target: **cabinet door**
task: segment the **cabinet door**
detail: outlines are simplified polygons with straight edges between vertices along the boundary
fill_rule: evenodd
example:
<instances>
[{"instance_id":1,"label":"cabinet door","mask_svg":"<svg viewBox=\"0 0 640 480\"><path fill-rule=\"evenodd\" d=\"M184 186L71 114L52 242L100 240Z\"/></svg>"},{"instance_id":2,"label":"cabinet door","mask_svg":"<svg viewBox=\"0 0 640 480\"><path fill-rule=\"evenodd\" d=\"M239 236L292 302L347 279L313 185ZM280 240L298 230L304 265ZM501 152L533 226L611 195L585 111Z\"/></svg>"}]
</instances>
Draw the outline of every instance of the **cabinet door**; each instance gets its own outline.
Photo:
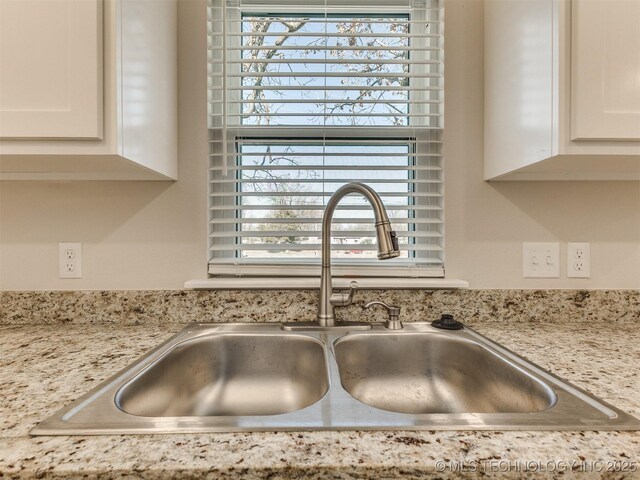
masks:
<instances>
[{"instance_id":1,"label":"cabinet door","mask_svg":"<svg viewBox=\"0 0 640 480\"><path fill-rule=\"evenodd\" d=\"M97 139L102 137L103 109L102 82L102 0L0 0L0 138L30 139L37 138L58 138Z\"/></svg>"},{"instance_id":2,"label":"cabinet door","mask_svg":"<svg viewBox=\"0 0 640 480\"><path fill-rule=\"evenodd\" d=\"M620 140L635 141L640 140L640 0L573 0L571 4L572 11L571 80L572 89L571 106L571 140Z\"/></svg>"}]
</instances>

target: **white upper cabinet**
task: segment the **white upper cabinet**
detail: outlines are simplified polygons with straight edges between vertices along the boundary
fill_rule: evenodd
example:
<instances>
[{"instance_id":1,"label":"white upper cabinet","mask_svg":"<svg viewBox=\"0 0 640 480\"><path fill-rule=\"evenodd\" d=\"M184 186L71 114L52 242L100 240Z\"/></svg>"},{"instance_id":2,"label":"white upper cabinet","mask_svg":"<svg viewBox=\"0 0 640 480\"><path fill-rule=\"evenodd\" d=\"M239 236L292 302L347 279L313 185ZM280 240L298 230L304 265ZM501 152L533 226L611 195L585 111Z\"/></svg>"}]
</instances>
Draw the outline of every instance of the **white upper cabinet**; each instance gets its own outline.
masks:
<instances>
[{"instance_id":1,"label":"white upper cabinet","mask_svg":"<svg viewBox=\"0 0 640 480\"><path fill-rule=\"evenodd\" d=\"M485 9L485 178L489 180L640 180L640 0L486 0Z\"/></svg>"},{"instance_id":2,"label":"white upper cabinet","mask_svg":"<svg viewBox=\"0 0 640 480\"><path fill-rule=\"evenodd\" d=\"M98 0L1 0L0 7L0 138L81 138L98 139L102 137L102 3Z\"/></svg>"},{"instance_id":3,"label":"white upper cabinet","mask_svg":"<svg viewBox=\"0 0 640 480\"><path fill-rule=\"evenodd\" d=\"M572 2L572 72L571 79L572 99L571 140L609 140L640 141L640 0L581 0Z\"/></svg>"},{"instance_id":4,"label":"white upper cabinet","mask_svg":"<svg viewBox=\"0 0 640 480\"><path fill-rule=\"evenodd\" d=\"M0 180L169 180L177 178L177 0L0 0Z\"/></svg>"}]
</instances>

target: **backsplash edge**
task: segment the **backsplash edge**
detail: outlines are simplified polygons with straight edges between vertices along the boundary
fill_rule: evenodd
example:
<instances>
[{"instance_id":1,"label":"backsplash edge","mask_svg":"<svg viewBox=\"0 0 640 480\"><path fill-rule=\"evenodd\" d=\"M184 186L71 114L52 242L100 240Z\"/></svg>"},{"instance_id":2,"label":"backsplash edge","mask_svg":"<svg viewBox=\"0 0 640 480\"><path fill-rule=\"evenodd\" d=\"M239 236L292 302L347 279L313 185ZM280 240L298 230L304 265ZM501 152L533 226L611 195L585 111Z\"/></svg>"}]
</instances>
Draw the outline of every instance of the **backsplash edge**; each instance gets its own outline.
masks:
<instances>
[{"instance_id":1,"label":"backsplash edge","mask_svg":"<svg viewBox=\"0 0 640 480\"><path fill-rule=\"evenodd\" d=\"M137 290L133 291L0 291L0 324L9 325L32 324L120 324L124 325L184 323L199 322L285 322L314 320L317 298L317 290L225 290L209 291L187 290ZM486 322L640 322L640 290L459 290L360 290L352 306L337 310L339 318L360 321L385 321L384 311L363 310L363 306L367 301L379 299L402 308L401 321L431 321L439 317L441 313L450 313L463 322L471 325Z\"/></svg>"}]
</instances>

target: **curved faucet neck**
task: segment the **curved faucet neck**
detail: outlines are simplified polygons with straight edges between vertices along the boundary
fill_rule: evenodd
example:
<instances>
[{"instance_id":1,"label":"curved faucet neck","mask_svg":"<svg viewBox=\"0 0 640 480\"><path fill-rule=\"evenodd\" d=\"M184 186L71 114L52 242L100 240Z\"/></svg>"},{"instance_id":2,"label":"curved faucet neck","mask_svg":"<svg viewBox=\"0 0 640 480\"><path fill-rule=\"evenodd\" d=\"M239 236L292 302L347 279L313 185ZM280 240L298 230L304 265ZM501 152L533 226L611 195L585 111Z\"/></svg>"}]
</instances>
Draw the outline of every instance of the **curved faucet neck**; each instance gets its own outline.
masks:
<instances>
[{"instance_id":1,"label":"curved faucet neck","mask_svg":"<svg viewBox=\"0 0 640 480\"><path fill-rule=\"evenodd\" d=\"M322 228L322 266L331 266L331 233L332 221L335 210L341 200L346 196L353 193L358 193L364 196L371 205L374 211L375 225L386 223L390 223L385 208L379 195L369 186L358 182L351 182L341 187L333 194L328 202L323 215Z\"/></svg>"},{"instance_id":2,"label":"curved faucet neck","mask_svg":"<svg viewBox=\"0 0 640 480\"><path fill-rule=\"evenodd\" d=\"M364 184L356 182L351 182L338 189L332 196L327 204L323 217L322 228L322 258L320 294L317 317L320 326L330 327L335 325L334 306L347 306L352 302L353 292L347 297L333 293L331 270L331 225L334 212L339 202L347 195L353 193L358 193L364 196L371 205L374 211L376 234L378 239L379 259L387 259L397 257L399 253L395 234L391 229L389 220L383 203L378 194L370 187Z\"/></svg>"}]
</instances>

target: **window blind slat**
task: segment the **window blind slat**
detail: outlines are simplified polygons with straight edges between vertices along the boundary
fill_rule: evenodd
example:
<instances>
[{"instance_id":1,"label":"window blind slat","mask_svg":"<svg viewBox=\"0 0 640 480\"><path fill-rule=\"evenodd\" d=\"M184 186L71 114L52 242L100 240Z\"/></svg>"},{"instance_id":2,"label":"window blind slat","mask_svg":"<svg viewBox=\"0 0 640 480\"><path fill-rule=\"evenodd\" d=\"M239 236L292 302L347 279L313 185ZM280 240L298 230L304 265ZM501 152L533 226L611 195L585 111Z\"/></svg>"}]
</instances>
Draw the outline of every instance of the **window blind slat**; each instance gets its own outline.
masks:
<instances>
[{"instance_id":1,"label":"window blind slat","mask_svg":"<svg viewBox=\"0 0 640 480\"><path fill-rule=\"evenodd\" d=\"M362 38L367 38L371 37L376 38L438 38L438 34L412 34L363 32L357 34L337 33L339 34L327 33L323 33L322 37L326 39L333 38L343 38L347 39ZM280 33L268 32L240 32L237 34L241 37L277 37ZM294 34L285 34L285 36L308 37L318 38L318 33L312 32L297 32ZM279 21L276 19L269 19L273 21Z\"/></svg>"},{"instance_id":2,"label":"window blind slat","mask_svg":"<svg viewBox=\"0 0 640 480\"><path fill-rule=\"evenodd\" d=\"M303 171L310 170L314 171L321 170L343 170L354 171L354 165L269 165L268 167L257 165L242 166L222 167L212 167L211 170L243 171L248 170L252 171L257 170L264 170L277 171L281 170L292 171ZM414 166L408 167L401 165L377 165L363 169L364 170L386 171L390 170L409 171L439 171L440 167L420 166Z\"/></svg>"},{"instance_id":3,"label":"window blind slat","mask_svg":"<svg viewBox=\"0 0 640 480\"><path fill-rule=\"evenodd\" d=\"M350 65L370 65L371 61L367 59L350 59L346 60L318 59L294 58L280 58L258 59L242 59L238 62L245 67L248 65L272 65L276 64L297 65L301 64L306 65L336 65L344 67ZM436 60L419 60L413 61L406 59L395 59L391 60L377 59L375 65L437 65L441 63Z\"/></svg>"},{"instance_id":4,"label":"window blind slat","mask_svg":"<svg viewBox=\"0 0 640 480\"><path fill-rule=\"evenodd\" d=\"M289 237L293 234L290 230L284 231L279 231L275 230L267 232L215 232L209 235L212 238L225 238L234 237L247 238L254 237L258 238L271 237ZM437 238L442 235L437 232L421 232L396 230L397 238L403 238L420 237ZM339 230L332 233L332 237L359 238L364 236L362 231L343 231ZM321 230L301 230L295 232L295 236L306 237L313 236L317 237L321 234ZM376 234L372 233L368 238L374 238Z\"/></svg>"},{"instance_id":5,"label":"window blind slat","mask_svg":"<svg viewBox=\"0 0 640 480\"><path fill-rule=\"evenodd\" d=\"M385 20L378 20L371 18L367 20L367 24L374 25L389 25L390 23L406 27L424 25L433 25L436 23L443 23L441 22L412 20L414 21L396 19L392 22ZM322 25L333 24L337 21L333 18L326 19L322 18L316 18L309 16L306 20L307 23L312 24L318 24ZM250 22L257 22L264 21L266 17L253 17L249 15L243 15L243 20ZM269 20L281 22L282 21L289 21L290 17L282 16L284 17L272 16L268 16ZM352 35L356 37L360 35Z\"/></svg>"},{"instance_id":6,"label":"window blind slat","mask_svg":"<svg viewBox=\"0 0 640 480\"><path fill-rule=\"evenodd\" d=\"M285 218L263 217L257 218L222 218L218 217L210 220L210 224L247 224L245 223L256 224L264 223L273 224L313 224L322 225L322 217L314 218L297 218L293 220ZM435 218L421 218L421 219L405 217L396 217L390 219L392 225L405 224L417 225L422 224L441 224L442 220ZM333 224L348 224L369 226L372 222L372 218L364 218L356 217L342 218L338 217L333 219Z\"/></svg>"},{"instance_id":7,"label":"window blind slat","mask_svg":"<svg viewBox=\"0 0 640 480\"><path fill-rule=\"evenodd\" d=\"M382 136L378 138L364 140L360 140L356 138L340 139L342 138L332 136L331 143L332 146L379 146L405 145L407 140L397 140L397 138L386 138ZM264 140L253 140L250 133L243 134L244 131L255 132L255 128L243 128L238 129L238 138L241 138L244 145L254 145L281 146L283 142L268 142ZM287 141L287 146L300 145L306 146L310 145L321 146L325 144L322 138L314 144L304 139L293 138ZM441 145L442 141L438 138L432 139L411 139L414 145ZM288 129L277 128L272 130L279 133L287 133ZM219 144L222 140L211 140L209 144ZM399 138L403 136L412 137L406 131L403 135L398 135ZM233 149L228 151L237 154L243 154Z\"/></svg>"},{"instance_id":8,"label":"window blind slat","mask_svg":"<svg viewBox=\"0 0 640 480\"><path fill-rule=\"evenodd\" d=\"M379 180L375 178L366 178L358 176L356 177L344 178L340 179L336 178L301 178L287 180L288 184L302 183L307 184L321 183L326 185L331 188L331 192L326 192L325 195L331 195L337 188L330 184L337 184L341 185L349 181L356 181L364 183L373 183ZM211 185L220 184L230 184L242 186L244 184L260 185L265 183L270 184L274 184L273 180L264 178L258 179L233 179L221 178L221 179L211 179ZM384 182L389 185L398 184L407 184L411 185L424 182L420 180L388 179ZM219 192L210 194L211 197L222 196L228 197L241 196L242 192L235 194L233 193ZM431 180L430 183L436 184L441 183L441 180ZM440 193L436 192L432 196L443 197ZM409 195L419 196L427 194L415 194L413 193Z\"/></svg>"},{"instance_id":9,"label":"window blind slat","mask_svg":"<svg viewBox=\"0 0 640 480\"><path fill-rule=\"evenodd\" d=\"M267 196L272 197L289 197L292 195L287 192L270 191L248 192L239 192L231 195L226 193L211 193L210 197L262 197ZM396 192L383 192L378 195L383 198L388 197L406 197L413 198L424 197L441 198L440 193L418 193ZM299 197L313 197L320 196L329 197L334 193L331 191L327 191L325 192L299 192L295 195Z\"/></svg>"},{"instance_id":10,"label":"window blind slat","mask_svg":"<svg viewBox=\"0 0 640 480\"><path fill-rule=\"evenodd\" d=\"M368 86L365 90L369 92L415 92L440 91L440 87L430 86L377 86ZM226 87L228 92L235 92L239 91L244 92L248 90L267 91L301 91L300 86L282 85L252 85L251 87L233 86ZM362 92L363 88L359 85L323 86L312 85L304 87L304 91L308 92L315 91L331 92L332 91L341 91L350 92L355 91ZM215 79L216 76L212 74L211 79Z\"/></svg>"},{"instance_id":11,"label":"window blind slat","mask_svg":"<svg viewBox=\"0 0 640 480\"><path fill-rule=\"evenodd\" d=\"M250 102L260 104L298 104L303 105L307 104L316 105L323 100L303 99L291 99L269 98L267 99L252 99ZM356 100L343 99L338 103L350 104L374 105L381 104L403 105L407 103L406 100L401 100L385 99L384 101L380 100L366 100L368 99ZM441 105L442 103L436 100L426 100L420 101L416 100L411 103L415 105ZM229 101L228 104L235 104L244 105L247 101L243 99L239 100ZM325 102L328 106L339 102L335 100Z\"/></svg>"},{"instance_id":12,"label":"window blind slat","mask_svg":"<svg viewBox=\"0 0 640 480\"><path fill-rule=\"evenodd\" d=\"M325 158L343 158L354 157L358 158L362 157L362 154L353 152L336 153L306 152L296 152L295 156L299 158L302 157L311 157L316 158L320 157ZM395 158L406 158L408 153L389 153L371 152L366 155L370 158L374 157ZM412 153L411 157L441 157L442 155L438 153L424 153L420 154ZM256 157L257 153L246 153L240 152L233 154L238 157ZM269 151L269 155L273 157L276 156L288 155L290 153L288 152ZM216 168L212 166L211 170L215 170ZM376 168L374 165L370 168ZM434 167L435 170L440 167Z\"/></svg>"},{"instance_id":13,"label":"window blind slat","mask_svg":"<svg viewBox=\"0 0 640 480\"><path fill-rule=\"evenodd\" d=\"M317 204L293 205L289 204L283 205L247 205L245 204L242 209L245 213L255 211L316 211L323 211L326 206ZM416 205L406 206L386 205L387 212L394 211L439 211L442 207L434 206L420 206ZM368 211L371 209L370 205L349 205L346 204L337 206L336 211L358 211L363 210ZM223 211L228 210L234 211L238 209L236 205L229 206L223 205L210 207L213 210ZM301 216L300 219L305 218Z\"/></svg>"},{"instance_id":14,"label":"window blind slat","mask_svg":"<svg viewBox=\"0 0 640 480\"><path fill-rule=\"evenodd\" d=\"M326 51L343 51L356 52L379 51L384 50L377 46L325 46L321 45L305 46L293 46L281 45L278 50L285 51L315 51L319 52ZM416 46L412 47L394 46L388 50L396 52L442 52L441 47ZM242 51L258 51L271 50L274 48L267 46L253 46L249 47L241 46L227 46L227 52ZM209 56L210 62L217 64L216 56Z\"/></svg>"},{"instance_id":15,"label":"window blind slat","mask_svg":"<svg viewBox=\"0 0 640 480\"><path fill-rule=\"evenodd\" d=\"M255 244L243 244L242 249L246 251L280 251L284 250L305 251L319 251L321 248L321 244L279 244L257 243ZM343 243L331 243L332 249L359 250L373 252L377 251L376 245L351 244ZM422 245L415 245L411 247L417 251L429 251L438 252L443 249L436 245L432 246ZM209 248L213 251L219 250L234 251L237 249L232 245L222 245Z\"/></svg>"},{"instance_id":16,"label":"window blind slat","mask_svg":"<svg viewBox=\"0 0 640 480\"><path fill-rule=\"evenodd\" d=\"M440 275L442 269L438 260L431 261L427 259L423 261L418 265L412 262L397 263L392 267L379 262L372 263L349 258L347 263L342 263L339 258L334 260L332 268L332 276L385 277L393 276L410 277L435 277ZM213 275L262 276L274 277L272 264L268 263L260 263L260 259L235 259L230 261L222 259L214 259L209 264L209 273ZM288 257L283 257L280 261L283 269L279 276L285 275L289 277L320 277L320 265L309 263Z\"/></svg>"}]
</instances>

